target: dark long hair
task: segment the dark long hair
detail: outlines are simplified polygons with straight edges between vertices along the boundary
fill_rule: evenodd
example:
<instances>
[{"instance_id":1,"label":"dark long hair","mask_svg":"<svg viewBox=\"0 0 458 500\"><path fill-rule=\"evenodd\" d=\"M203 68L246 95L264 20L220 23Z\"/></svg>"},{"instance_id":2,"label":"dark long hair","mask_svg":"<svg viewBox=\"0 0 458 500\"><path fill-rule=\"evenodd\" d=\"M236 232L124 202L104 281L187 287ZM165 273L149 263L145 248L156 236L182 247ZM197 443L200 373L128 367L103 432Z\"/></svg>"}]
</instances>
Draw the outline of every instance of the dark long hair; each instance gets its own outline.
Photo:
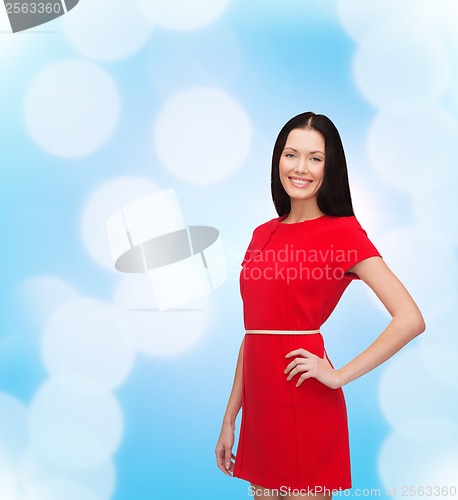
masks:
<instances>
[{"instance_id":1,"label":"dark long hair","mask_svg":"<svg viewBox=\"0 0 458 500\"><path fill-rule=\"evenodd\" d=\"M312 112L307 112L298 115L289 120L280 131L274 146L272 158L271 183L271 189L274 206L279 216L289 214L291 207L290 198L280 181L279 168L279 162L289 134L293 129L302 129L311 128L321 133L325 141L325 157L324 178L317 194L317 203L320 210L327 215L340 216L349 216L354 215L349 184L346 159L341 139L338 130L330 119L324 115L316 114Z\"/></svg>"}]
</instances>

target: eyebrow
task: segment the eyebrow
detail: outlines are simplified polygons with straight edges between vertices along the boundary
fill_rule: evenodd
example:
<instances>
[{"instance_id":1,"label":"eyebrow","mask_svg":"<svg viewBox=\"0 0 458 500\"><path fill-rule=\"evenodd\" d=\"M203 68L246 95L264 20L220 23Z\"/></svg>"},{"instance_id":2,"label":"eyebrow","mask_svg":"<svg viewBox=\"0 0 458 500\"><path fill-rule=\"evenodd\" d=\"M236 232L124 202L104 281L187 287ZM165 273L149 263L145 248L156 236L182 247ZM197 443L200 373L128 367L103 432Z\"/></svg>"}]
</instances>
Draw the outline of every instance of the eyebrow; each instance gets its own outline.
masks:
<instances>
[{"instance_id":1,"label":"eyebrow","mask_svg":"<svg viewBox=\"0 0 458 500\"><path fill-rule=\"evenodd\" d=\"M325 156L325 153L321 152L323 151L316 150L318 151L311 151L310 154L314 154L319 153ZM297 150L291 147L285 147L284 150L286 149L290 149L295 152L299 152Z\"/></svg>"}]
</instances>

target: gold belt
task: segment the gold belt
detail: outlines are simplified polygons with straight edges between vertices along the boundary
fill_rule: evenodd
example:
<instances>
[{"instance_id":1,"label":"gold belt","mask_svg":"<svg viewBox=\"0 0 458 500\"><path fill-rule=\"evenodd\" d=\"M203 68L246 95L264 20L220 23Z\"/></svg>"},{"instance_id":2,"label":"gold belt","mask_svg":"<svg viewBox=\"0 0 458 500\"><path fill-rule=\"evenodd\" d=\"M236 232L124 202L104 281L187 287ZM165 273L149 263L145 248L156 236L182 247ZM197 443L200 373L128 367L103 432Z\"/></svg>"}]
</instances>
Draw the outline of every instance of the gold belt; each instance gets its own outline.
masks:
<instances>
[{"instance_id":1,"label":"gold belt","mask_svg":"<svg viewBox=\"0 0 458 500\"><path fill-rule=\"evenodd\" d=\"M248 334L315 334L320 333L320 332L319 328L315 330L246 330L245 332Z\"/></svg>"}]
</instances>

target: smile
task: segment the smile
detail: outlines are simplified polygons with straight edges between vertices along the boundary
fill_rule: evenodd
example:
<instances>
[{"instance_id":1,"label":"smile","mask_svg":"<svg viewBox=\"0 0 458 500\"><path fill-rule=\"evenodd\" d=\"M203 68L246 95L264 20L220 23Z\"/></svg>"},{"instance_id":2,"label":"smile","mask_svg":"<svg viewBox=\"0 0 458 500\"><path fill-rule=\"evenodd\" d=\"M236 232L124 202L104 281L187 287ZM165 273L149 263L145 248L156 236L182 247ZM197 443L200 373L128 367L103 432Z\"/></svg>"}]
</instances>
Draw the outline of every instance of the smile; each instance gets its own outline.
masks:
<instances>
[{"instance_id":1,"label":"smile","mask_svg":"<svg viewBox=\"0 0 458 500\"><path fill-rule=\"evenodd\" d=\"M301 179L290 177L289 178L290 182L296 187L302 188L306 187L312 183L312 182L314 182L309 179Z\"/></svg>"}]
</instances>

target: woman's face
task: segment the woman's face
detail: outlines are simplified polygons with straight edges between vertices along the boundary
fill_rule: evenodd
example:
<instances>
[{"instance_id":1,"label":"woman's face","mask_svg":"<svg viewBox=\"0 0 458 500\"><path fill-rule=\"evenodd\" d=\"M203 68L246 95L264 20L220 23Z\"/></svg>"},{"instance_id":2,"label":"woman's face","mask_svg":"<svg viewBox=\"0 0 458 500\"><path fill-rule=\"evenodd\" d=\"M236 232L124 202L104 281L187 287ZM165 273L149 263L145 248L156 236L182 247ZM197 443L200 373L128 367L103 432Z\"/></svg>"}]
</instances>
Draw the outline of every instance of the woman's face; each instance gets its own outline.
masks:
<instances>
[{"instance_id":1,"label":"woman's face","mask_svg":"<svg viewBox=\"0 0 458 500\"><path fill-rule=\"evenodd\" d=\"M325 155L325 140L321 133L313 129L293 129L288 136L279 163L279 170L280 180L286 192L291 198L300 199L316 199L318 191L322 183L324 177Z\"/></svg>"}]
</instances>

